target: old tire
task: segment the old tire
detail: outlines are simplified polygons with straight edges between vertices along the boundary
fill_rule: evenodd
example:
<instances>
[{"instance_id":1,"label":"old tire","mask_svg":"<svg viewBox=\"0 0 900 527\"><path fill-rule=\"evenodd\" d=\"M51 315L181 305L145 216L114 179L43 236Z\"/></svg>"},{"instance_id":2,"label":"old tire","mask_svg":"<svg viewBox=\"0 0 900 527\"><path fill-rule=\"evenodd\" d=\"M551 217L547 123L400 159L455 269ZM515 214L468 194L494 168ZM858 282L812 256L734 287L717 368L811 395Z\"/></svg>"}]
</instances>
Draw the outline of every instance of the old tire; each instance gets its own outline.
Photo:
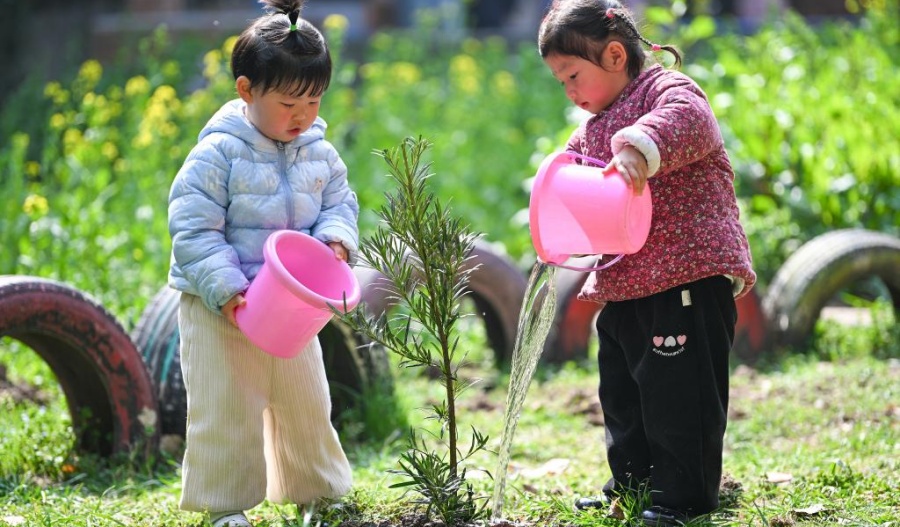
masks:
<instances>
[{"instance_id":1,"label":"old tire","mask_svg":"<svg viewBox=\"0 0 900 527\"><path fill-rule=\"evenodd\" d=\"M542 357L544 363L557 364L585 359L591 338L594 333L594 321L603 304L578 299L577 297L589 273L559 268L556 277L557 302L554 319L546 340ZM591 257L573 260L570 265L589 267L593 265L597 258Z\"/></svg>"},{"instance_id":2,"label":"old tire","mask_svg":"<svg viewBox=\"0 0 900 527\"><path fill-rule=\"evenodd\" d=\"M157 292L143 311L131 336L145 363L158 394L158 405L160 412L161 433L165 435L185 435L186 414L186 391L183 383L180 360L180 341L177 316L180 298L178 292L168 287L164 287Z\"/></svg>"},{"instance_id":3,"label":"old tire","mask_svg":"<svg viewBox=\"0 0 900 527\"><path fill-rule=\"evenodd\" d=\"M507 258L497 253L487 243L477 241L467 265L478 267L469 275L469 293L475 305L478 314L484 322L488 341L495 354L495 360L501 364L508 364L511 360L514 348L519 316L527 285L527 277Z\"/></svg>"},{"instance_id":4,"label":"old tire","mask_svg":"<svg viewBox=\"0 0 900 527\"><path fill-rule=\"evenodd\" d=\"M770 347L770 336L767 321L762 308L762 301L754 288L749 293L737 299L735 303L737 314L737 320L733 348L734 355L742 362L748 364L754 364Z\"/></svg>"},{"instance_id":5,"label":"old tire","mask_svg":"<svg viewBox=\"0 0 900 527\"><path fill-rule=\"evenodd\" d=\"M866 278L877 277L885 284L895 309L900 308L900 238L886 234L862 229L843 229L823 234L806 243L786 261L776 274L763 300L763 308L774 345L778 347L797 347L806 344L825 304L842 290Z\"/></svg>"},{"instance_id":6,"label":"old tire","mask_svg":"<svg viewBox=\"0 0 900 527\"><path fill-rule=\"evenodd\" d=\"M0 335L14 338L31 348L46 362L57 378L67 402L71 415L77 450L104 456L123 453L151 454L156 451L159 437L157 422L158 410L155 391L149 375L134 344L116 319L97 302L78 290L59 282L28 276L0 276Z\"/></svg>"},{"instance_id":7,"label":"old tire","mask_svg":"<svg viewBox=\"0 0 900 527\"><path fill-rule=\"evenodd\" d=\"M474 303L477 315L483 320L488 343L493 351L495 360L499 364L508 364L513 354L519 315L528 282L523 273L506 257L497 253L488 243L478 240L475 245L466 266L467 270L476 267L470 274L467 295ZM384 275L370 268L358 267L354 270L362 288L362 301L370 315L379 316L394 305L396 300L391 293L392 286Z\"/></svg>"},{"instance_id":8,"label":"old tire","mask_svg":"<svg viewBox=\"0 0 900 527\"><path fill-rule=\"evenodd\" d=\"M158 389L162 434L185 435L186 415L186 395L181 373L179 332L177 319L180 293L168 287L163 287L154 297L141 316L132 335ZM323 351L323 357L331 391L334 418L357 405L359 395L364 395L368 389L388 390L392 389L389 365L386 353L383 348L368 345L341 322L332 319L318 335Z\"/></svg>"}]
</instances>

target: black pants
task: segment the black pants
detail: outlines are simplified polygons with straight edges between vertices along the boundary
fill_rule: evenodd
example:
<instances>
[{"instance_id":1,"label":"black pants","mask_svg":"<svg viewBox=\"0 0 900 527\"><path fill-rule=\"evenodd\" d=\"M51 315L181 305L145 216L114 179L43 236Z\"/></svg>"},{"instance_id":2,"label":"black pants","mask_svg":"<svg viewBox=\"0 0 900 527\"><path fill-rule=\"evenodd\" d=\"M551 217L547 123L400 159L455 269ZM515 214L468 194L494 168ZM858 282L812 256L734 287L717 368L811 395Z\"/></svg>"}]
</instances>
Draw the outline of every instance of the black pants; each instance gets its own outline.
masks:
<instances>
[{"instance_id":1,"label":"black pants","mask_svg":"<svg viewBox=\"0 0 900 527\"><path fill-rule=\"evenodd\" d=\"M606 427L607 458L614 479L603 489L608 493L649 483L653 504L699 514L710 512L718 507L718 491L721 477L723 441L727 417L729 373L728 359L734 336L736 312L730 281L722 275L704 279L640 299L608 303L598 316L600 386L599 391Z\"/></svg>"}]
</instances>

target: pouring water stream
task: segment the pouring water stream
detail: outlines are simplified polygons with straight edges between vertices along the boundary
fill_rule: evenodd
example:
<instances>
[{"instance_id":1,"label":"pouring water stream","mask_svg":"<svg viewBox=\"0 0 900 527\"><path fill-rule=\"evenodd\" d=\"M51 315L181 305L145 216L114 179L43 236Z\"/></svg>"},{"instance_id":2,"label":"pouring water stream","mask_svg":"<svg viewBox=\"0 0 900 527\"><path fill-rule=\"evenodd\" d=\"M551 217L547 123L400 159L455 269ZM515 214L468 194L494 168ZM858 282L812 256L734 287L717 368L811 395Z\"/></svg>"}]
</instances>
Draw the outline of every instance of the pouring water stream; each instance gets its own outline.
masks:
<instances>
[{"instance_id":1,"label":"pouring water stream","mask_svg":"<svg viewBox=\"0 0 900 527\"><path fill-rule=\"evenodd\" d=\"M501 443L498 455L499 461L495 476L491 518L497 519L501 518L512 441L518 423L525 397L555 315L557 296L555 283L556 267L538 261L532 269L519 317L516 339L512 359L509 386Z\"/></svg>"}]
</instances>

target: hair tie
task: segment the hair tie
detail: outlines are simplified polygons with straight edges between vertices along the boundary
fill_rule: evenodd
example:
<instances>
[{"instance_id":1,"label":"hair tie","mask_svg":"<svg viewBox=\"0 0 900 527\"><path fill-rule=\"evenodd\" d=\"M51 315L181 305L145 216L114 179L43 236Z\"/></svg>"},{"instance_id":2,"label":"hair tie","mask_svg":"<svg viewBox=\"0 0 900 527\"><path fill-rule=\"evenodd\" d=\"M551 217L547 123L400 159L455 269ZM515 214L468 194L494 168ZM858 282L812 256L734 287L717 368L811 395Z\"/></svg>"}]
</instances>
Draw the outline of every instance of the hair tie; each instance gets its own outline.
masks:
<instances>
[{"instance_id":1,"label":"hair tie","mask_svg":"<svg viewBox=\"0 0 900 527\"><path fill-rule=\"evenodd\" d=\"M615 12L613 8L608 8L606 11L606 16L608 19L612 19L615 18Z\"/></svg>"},{"instance_id":2,"label":"hair tie","mask_svg":"<svg viewBox=\"0 0 900 527\"><path fill-rule=\"evenodd\" d=\"M652 44L651 46L651 50L654 52L658 52L662 49L660 45L658 44Z\"/></svg>"},{"instance_id":3,"label":"hair tie","mask_svg":"<svg viewBox=\"0 0 900 527\"><path fill-rule=\"evenodd\" d=\"M295 10L287 13L289 19L290 25L289 32L293 32L297 30L297 24L299 17L299 10Z\"/></svg>"},{"instance_id":4,"label":"hair tie","mask_svg":"<svg viewBox=\"0 0 900 527\"><path fill-rule=\"evenodd\" d=\"M293 23L291 23L289 30L291 32L293 32L297 30L297 25Z\"/></svg>"}]
</instances>

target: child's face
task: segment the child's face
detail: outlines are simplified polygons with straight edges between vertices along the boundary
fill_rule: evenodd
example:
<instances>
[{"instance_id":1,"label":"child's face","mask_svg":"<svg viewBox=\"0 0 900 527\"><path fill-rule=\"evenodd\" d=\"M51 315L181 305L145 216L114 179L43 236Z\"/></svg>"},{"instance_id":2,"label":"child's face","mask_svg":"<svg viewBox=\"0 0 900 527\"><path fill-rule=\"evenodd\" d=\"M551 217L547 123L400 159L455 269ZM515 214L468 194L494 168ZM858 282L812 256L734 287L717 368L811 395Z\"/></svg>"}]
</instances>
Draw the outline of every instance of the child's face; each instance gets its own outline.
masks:
<instances>
[{"instance_id":1,"label":"child's face","mask_svg":"<svg viewBox=\"0 0 900 527\"><path fill-rule=\"evenodd\" d=\"M590 61L577 56L556 54L548 55L544 60L551 71L564 87L566 95L575 105L593 114L601 112L614 102L630 80L625 67L627 56L621 44L615 41L607 45L601 57L602 67Z\"/></svg>"},{"instance_id":2,"label":"child's face","mask_svg":"<svg viewBox=\"0 0 900 527\"><path fill-rule=\"evenodd\" d=\"M311 127L317 117L322 95L313 97L306 94L295 96L272 90L263 93L260 88L249 89L249 80L242 86L241 77L237 82L238 91L242 98L247 104L246 116L259 131L271 139L283 142L289 142Z\"/></svg>"}]
</instances>

